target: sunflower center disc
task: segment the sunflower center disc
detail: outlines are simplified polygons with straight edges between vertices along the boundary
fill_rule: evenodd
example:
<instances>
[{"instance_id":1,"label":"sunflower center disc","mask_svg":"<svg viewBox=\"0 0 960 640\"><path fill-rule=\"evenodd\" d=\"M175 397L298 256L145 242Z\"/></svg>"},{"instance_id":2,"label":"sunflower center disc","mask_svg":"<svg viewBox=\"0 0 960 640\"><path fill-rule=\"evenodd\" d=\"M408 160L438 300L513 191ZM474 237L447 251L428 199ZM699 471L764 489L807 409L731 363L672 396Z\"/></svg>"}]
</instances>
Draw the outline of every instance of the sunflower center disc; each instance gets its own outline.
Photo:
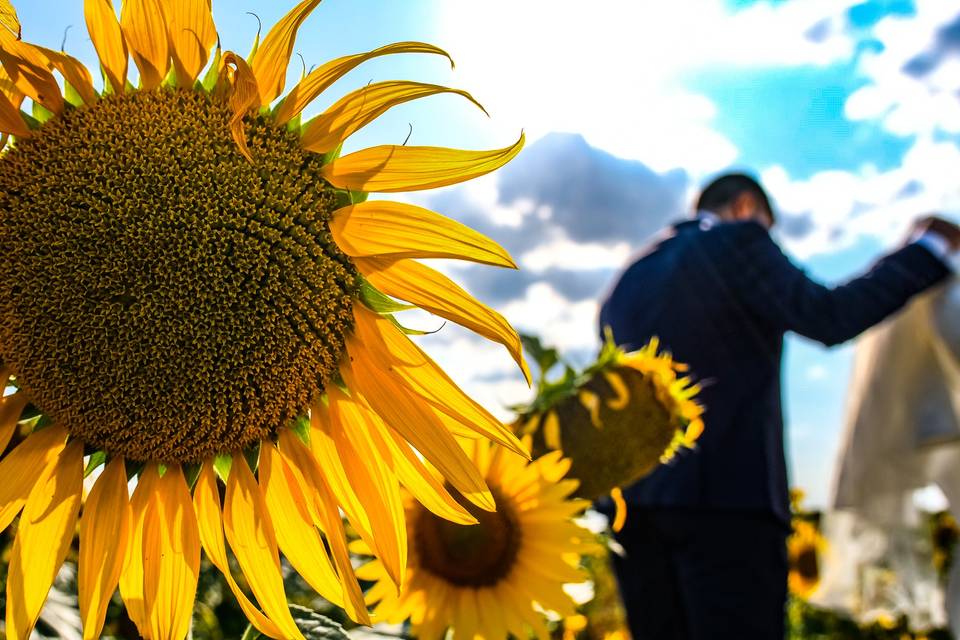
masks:
<instances>
[{"instance_id":1,"label":"sunflower center disc","mask_svg":"<svg viewBox=\"0 0 960 640\"><path fill-rule=\"evenodd\" d=\"M319 175L320 159L302 151L297 136L261 117L247 119L247 139L254 163L242 157L229 131L230 112L225 102L196 91L160 90L104 98L94 106L67 111L0 158L0 355L34 403L84 442L135 460L193 462L256 442L304 411L312 397L336 371L350 324L357 273L332 240L327 222L336 205L334 193Z\"/></svg>"},{"instance_id":2,"label":"sunflower center disc","mask_svg":"<svg viewBox=\"0 0 960 640\"><path fill-rule=\"evenodd\" d=\"M416 518L415 527L414 548L420 564L424 569L454 585L466 587L479 587L495 585L509 574L517 559L521 540L521 531L511 504L495 488L491 488L498 510L493 513L482 510L471 504L464 504L465 508L479 521L477 525L460 525L441 518L422 508Z\"/></svg>"},{"instance_id":3,"label":"sunflower center disc","mask_svg":"<svg viewBox=\"0 0 960 640\"><path fill-rule=\"evenodd\" d=\"M816 580L819 575L819 564L816 550L812 547L806 547L798 555L795 562L796 569L799 575L808 580Z\"/></svg>"}]
</instances>

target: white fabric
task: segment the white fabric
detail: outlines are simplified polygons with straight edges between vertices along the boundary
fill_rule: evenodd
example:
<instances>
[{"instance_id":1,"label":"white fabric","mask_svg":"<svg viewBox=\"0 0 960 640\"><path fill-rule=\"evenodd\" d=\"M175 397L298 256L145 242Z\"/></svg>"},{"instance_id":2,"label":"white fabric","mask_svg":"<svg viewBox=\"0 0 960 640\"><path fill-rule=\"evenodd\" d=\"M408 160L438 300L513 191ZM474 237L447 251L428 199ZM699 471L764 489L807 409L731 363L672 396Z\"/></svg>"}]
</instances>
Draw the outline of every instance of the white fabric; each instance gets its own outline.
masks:
<instances>
[{"instance_id":1,"label":"white fabric","mask_svg":"<svg viewBox=\"0 0 960 640\"><path fill-rule=\"evenodd\" d=\"M924 525L912 500L915 491L931 484L939 486L949 501L951 511L960 521L960 281L954 281L918 298L900 313L867 333L858 344L848 398L846 423L836 470L833 506L837 511L827 514L824 527L829 546L821 588L815 599L825 606L842 607L862 616L877 606L908 614L915 625L943 624L944 608L949 609L954 632L960 634L960 601L951 588L945 604L939 592L923 534L917 530ZM960 561L955 565L952 585L960 586Z\"/></svg>"}]
</instances>

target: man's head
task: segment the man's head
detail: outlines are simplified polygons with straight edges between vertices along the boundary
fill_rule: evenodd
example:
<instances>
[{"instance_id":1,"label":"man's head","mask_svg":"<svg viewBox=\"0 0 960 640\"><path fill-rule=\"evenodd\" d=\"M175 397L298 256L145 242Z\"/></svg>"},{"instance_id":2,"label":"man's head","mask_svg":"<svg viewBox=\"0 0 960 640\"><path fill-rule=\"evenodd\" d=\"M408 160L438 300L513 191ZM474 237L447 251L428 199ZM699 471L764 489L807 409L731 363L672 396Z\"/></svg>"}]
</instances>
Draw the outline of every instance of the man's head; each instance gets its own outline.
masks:
<instances>
[{"instance_id":1,"label":"man's head","mask_svg":"<svg viewBox=\"0 0 960 640\"><path fill-rule=\"evenodd\" d=\"M774 214L767 195L762 187L754 178L742 173L732 173L719 176L708 184L701 192L696 204L696 211L710 211L726 221L742 221L751 220L770 228L774 222Z\"/></svg>"}]
</instances>

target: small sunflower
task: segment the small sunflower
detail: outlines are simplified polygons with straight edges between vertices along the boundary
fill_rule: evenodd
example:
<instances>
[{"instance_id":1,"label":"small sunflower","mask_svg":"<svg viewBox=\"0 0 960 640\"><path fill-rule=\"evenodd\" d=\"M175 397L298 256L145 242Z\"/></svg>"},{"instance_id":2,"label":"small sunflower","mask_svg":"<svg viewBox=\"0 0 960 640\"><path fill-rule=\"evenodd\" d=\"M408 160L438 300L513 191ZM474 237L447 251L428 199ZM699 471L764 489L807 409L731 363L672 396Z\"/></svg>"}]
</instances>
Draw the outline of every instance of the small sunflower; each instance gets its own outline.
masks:
<instances>
[{"instance_id":1,"label":"small sunflower","mask_svg":"<svg viewBox=\"0 0 960 640\"><path fill-rule=\"evenodd\" d=\"M410 619L414 635L425 640L441 639L451 627L454 638L500 640L511 634L518 639L528 637L530 630L543 640L549 637L542 610L552 611L563 617L575 616L576 606L562 585L586 580L586 575L577 567L582 554L599 552L591 533L572 521L588 505L584 500L569 499L578 482L563 478L571 465L554 451L529 463L497 446L479 440L469 447L496 500L497 512L484 512L469 503L466 507L479 523L470 525L452 523L442 513L410 500L406 502L408 534L411 544L408 558L407 581L398 592L381 560L373 560L357 570L358 577L376 582L366 595L376 621L398 623ZM362 541L354 549L360 553L369 552Z\"/></svg>"},{"instance_id":2,"label":"small sunflower","mask_svg":"<svg viewBox=\"0 0 960 640\"><path fill-rule=\"evenodd\" d=\"M454 435L489 438L525 456L512 432L465 394L413 343L391 314L412 305L424 309L504 344L526 374L519 338L504 318L416 258L452 258L514 268L505 250L465 226L413 205L365 199L367 192L413 191L456 183L493 171L517 155L524 141L491 153L388 144L340 156L342 141L396 104L441 93L470 94L441 86L402 81L377 82L347 95L305 123L301 113L322 91L367 59L400 53L449 54L427 43L402 42L333 60L312 70L280 101L297 31L320 0L302 0L271 29L247 58L220 49L209 0L124 0L118 19L111 0L84 0L86 23L104 75L103 91L95 89L89 70L66 53L23 42L12 5L0 0L0 245L0 378L8 393L0 403L0 532L21 516L9 563L6 635L27 638L79 523L79 599L85 639L99 637L108 603L117 584L130 616L145 638L181 640L188 632L202 549L225 578L254 626L270 638L302 638L286 605L280 570L280 552L313 588L361 622L369 620L347 550L340 510L380 558L391 581L403 582L407 544L399 485L461 523L475 520L426 469L422 455L480 514L495 507L494 496ZM252 600L230 575L230 551L251 588ZM85 500L82 479L94 471L99 475ZM130 56L139 70L138 87L127 79ZM33 115L20 110L29 97Z\"/></svg>"},{"instance_id":3,"label":"small sunflower","mask_svg":"<svg viewBox=\"0 0 960 640\"><path fill-rule=\"evenodd\" d=\"M795 518L793 524L793 532L788 539L787 544L789 569L788 580L789 591L794 595L803 599L809 598L818 588L820 580L820 559L826 548L826 541L819 532L815 524L803 519Z\"/></svg>"},{"instance_id":4,"label":"small sunflower","mask_svg":"<svg viewBox=\"0 0 960 640\"><path fill-rule=\"evenodd\" d=\"M535 401L517 409L519 415L514 427L522 434L534 436L534 453L549 450L562 450L572 461L571 476L582 481L576 495L592 500L639 480L659 464L672 458L680 448L692 448L703 429L702 408L693 398L700 389L685 376L686 366L673 360L669 353L658 352L659 343L656 337L640 350L628 354L616 346L608 335L597 361L579 374L567 365L564 377L557 381L548 381L544 374L560 360L553 349L544 349L535 338L524 338L527 347L540 364L541 376Z\"/></svg>"}]
</instances>

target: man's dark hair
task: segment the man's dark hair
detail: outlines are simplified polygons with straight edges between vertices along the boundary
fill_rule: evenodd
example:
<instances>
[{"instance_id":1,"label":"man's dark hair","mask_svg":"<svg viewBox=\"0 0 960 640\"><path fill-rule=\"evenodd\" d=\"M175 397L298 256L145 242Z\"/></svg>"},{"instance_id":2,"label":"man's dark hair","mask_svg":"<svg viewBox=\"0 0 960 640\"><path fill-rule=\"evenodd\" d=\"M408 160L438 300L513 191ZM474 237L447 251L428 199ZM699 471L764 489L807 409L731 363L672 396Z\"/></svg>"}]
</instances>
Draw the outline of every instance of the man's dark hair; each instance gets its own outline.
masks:
<instances>
[{"instance_id":1,"label":"man's dark hair","mask_svg":"<svg viewBox=\"0 0 960 640\"><path fill-rule=\"evenodd\" d=\"M717 212L732 204L737 197L744 192L748 192L755 196L769 214L772 222L774 218L774 213L767 194L757 180L747 174L739 173L731 173L719 176L702 189L696 204L696 211L708 211Z\"/></svg>"}]
</instances>

